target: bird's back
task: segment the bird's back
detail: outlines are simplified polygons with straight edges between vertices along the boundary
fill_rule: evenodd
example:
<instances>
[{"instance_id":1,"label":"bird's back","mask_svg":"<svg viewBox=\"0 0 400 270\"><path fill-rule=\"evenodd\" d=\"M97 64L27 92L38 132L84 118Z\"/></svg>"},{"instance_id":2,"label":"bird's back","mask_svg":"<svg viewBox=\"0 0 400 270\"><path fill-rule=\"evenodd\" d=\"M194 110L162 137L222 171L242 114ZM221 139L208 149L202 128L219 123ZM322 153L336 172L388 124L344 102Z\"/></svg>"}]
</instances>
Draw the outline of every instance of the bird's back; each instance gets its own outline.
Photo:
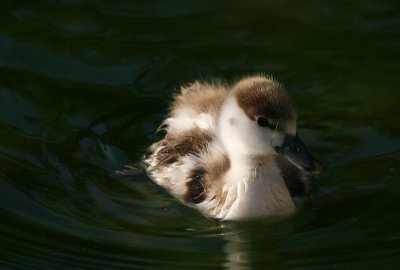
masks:
<instances>
[{"instance_id":1,"label":"bird's back","mask_svg":"<svg viewBox=\"0 0 400 270\"><path fill-rule=\"evenodd\" d=\"M216 82L212 83L205 83L197 81L186 86L182 87L179 94L175 96L170 112L170 117L164 122L166 125L168 134L178 134L194 128L199 128L215 133L216 129L216 120L222 105L228 94L228 89L224 84Z\"/></svg>"},{"instance_id":2,"label":"bird's back","mask_svg":"<svg viewBox=\"0 0 400 270\"><path fill-rule=\"evenodd\" d=\"M228 94L227 87L220 83L203 83L197 81L189 85L182 87L180 93L176 95L171 107L169 116L164 122L162 126L166 133L164 138L151 146L149 155L145 159L147 170L153 181L165 188L173 195L182 201L195 206L206 200L210 200L209 196L215 196L219 191L220 185L216 183L229 166L229 161L216 139L216 124L219 111Z\"/></svg>"}]
</instances>

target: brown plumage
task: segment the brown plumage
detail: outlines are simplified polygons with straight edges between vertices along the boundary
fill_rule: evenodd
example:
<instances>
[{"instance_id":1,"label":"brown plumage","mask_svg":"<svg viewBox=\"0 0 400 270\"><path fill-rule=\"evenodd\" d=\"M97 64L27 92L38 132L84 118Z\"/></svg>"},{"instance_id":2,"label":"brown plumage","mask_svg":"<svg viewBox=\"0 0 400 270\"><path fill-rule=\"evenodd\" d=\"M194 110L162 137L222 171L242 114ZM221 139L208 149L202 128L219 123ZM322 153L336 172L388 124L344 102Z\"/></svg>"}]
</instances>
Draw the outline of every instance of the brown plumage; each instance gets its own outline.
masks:
<instances>
[{"instance_id":1,"label":"brown plumage","mask_svg":"<svg viewBox=\"0 0 400 270\"><path fill-rule=\"evenodd\" d=\"M157 166L167 166L179 160L179 158L189 155L196 155L205 149L208 143L213 139L213 135L209 132L198 128L194 128L177 136L167 134L165 138L158 143L159 150L155 159Z\"/></svg>"},{"instance_id":2,"label":"brown plumage","mask_svg":"<svg viewBox=\"0 0 400 270\"><path fill-rule=\"evenodd\" d=\"M171 114L173 115L184 106L193 109L196 113L200 113L205 112L214 114L218 113L218 112L222 105L228 94L228 87L223 83L218 81L212 82L204 82L196 81L193 83L183 87L178 95L176 95L171 107Z\"/></svg>"},{"instance_id":3,"label":"brown plumage","mask_svg":"<svg viewBox=\"0 0 400 270\"><path fill-rule=\"evenodd\" d=\"M289 121L295 119L295 112L291 101L283 89L283 88L279 82L272 80L267 80L262 77L254 77L248 80L244 80L237 84L233 89L239 105L250 119L254 119L258 116L263 116L267 118L270 118L276 121ZM247 91L250 87L253 91Z\"/></svg>"},{"instance_id":4,"label":"brown plumage","mask_svg":"<svg viewBox=\"0 0 400 270\"><path fill-rule=\"evenodd\" d=\"M256 119L261 116L270 122L280 124L277 136L296 133L296 114L292 103L280 84L273 79L259 76L245 78L232 86L219 82L196 82L183 86L171 105L169 117L165 121L162 126L167 132L164 138L152 146L149 154L145 159L146 169L150 176L156 183L165 188L174 196L184 203L198 209L208 216L226 219L233 219L278 213L292 213L294 206L291 197L301 197L306 195L309 189L304 173L273 150L272 139L282 143L284 139L272 138L277 130L271 129L271 125L260 125ZM255 197L253 206L252 193ZM231 161L236 161L236 166ZM232 207L236 211L230 211Z\"/></svg>"},{"instance_id":5,"label":"brown plumage","mask_svg":"<svg viewBox=\"0 0 400 270\"><path fill-rule=\"evenodd\" d=\"M195 126L178 133L170 129L164 138L152 146L150 152L145 160L149 166L145 169L152 175L162 174L167 168L174 168L178 169L182 164L182 160L189 157L197 161L193 167L186 173L185 178L178 182L187 183L179 188L184 191L176 195L179 199L186 203L197 204L203 202L206 198L206 191L208 195L221 193L222 187L219 180L229 167L229 160L226 155L222 154L209 145L215 139L215 135L212 131ZM179 114L182 107L189 108L196 115L203 113L211 114L216 117L228 93L227 86L220 82L216 82L204 83L197 81L183 87L172 103L170 116L174 117ZM176 186L175 181L165 180L159 183L172 193ZM222 197L219 195L215 200L221 201Z\"/></svg>"}]
</instances>

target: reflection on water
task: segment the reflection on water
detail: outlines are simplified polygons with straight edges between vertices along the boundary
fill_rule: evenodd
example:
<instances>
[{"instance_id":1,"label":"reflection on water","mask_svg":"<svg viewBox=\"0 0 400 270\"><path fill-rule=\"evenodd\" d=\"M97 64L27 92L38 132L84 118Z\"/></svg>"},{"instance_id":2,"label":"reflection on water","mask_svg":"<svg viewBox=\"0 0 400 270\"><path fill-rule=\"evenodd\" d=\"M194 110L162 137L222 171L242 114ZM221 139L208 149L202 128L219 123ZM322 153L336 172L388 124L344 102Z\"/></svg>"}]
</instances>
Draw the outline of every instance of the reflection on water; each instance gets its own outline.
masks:
<instances>
[{"instance_id":1,"label":"reflection on water","mask_svg":"<svg viewBox=\"0 0 400 270\"><path fill-rule=\"evenodd\" d=\"M95 1L1 1L0 6L0 228L0 268L5 269L354 269L393 269L400 264L399 211L399 195L400 125L397 121L400 77L399 9L396 1L349 3L311 1L294 5L286 1L205 1L189 4L184 1ZM289 219L271 223L267 220L226 223L206 219L196 212L178 203L141 173L129 176L115 174L125 164L139 161L145 150L159 136L153 133L163 118L174 89L183 83L198 78L220 77L229 80L254 72L270 73L285 84L298 109L301 136L324 165L323 173L315 180L314 202Z\"/></svg>"},{"instance_id":2,"label":"reflection on water","mask_svg":"<svg viewBox=\"0 0 400 270\"><path fill-rule=\"evenodd\" d=\"M224 268L233 270L240 269L251 269L256 267L266 269L278 269L280 264L279 259L277 238L291 233L300 228L302 224L299 220L293 219L285 220L268 219L263 221L258 220L243 222L229 222L222 224L222 232L225 243L223 251L226 253L226 261L224 264Z\"/></svg>"}]
</instances>

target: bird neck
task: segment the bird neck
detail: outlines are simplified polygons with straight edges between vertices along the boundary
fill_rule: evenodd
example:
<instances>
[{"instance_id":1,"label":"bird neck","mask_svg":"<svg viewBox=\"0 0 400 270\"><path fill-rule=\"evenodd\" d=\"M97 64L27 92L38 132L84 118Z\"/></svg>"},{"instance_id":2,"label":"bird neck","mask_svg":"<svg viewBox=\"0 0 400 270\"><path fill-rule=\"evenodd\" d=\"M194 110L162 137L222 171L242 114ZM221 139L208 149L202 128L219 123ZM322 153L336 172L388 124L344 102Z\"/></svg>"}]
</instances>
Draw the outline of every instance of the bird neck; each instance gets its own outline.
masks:
<instances>
[{"instance_id":1,"label":"bird neck","mask_svg":"<svg viewBox=\"0 0 400 270\"><path fill-rule=\"evenodd\" d=\"M279 167L277 166L274 155L267 155L263 156L257 155L245 154L238 152L228 150L227 152L231 164L230 169L234 175L241 176L242 179L246 179L250 181L257 178L264 178L268 181L278 181L283 182Z\"/></svg>"}]
</instances>

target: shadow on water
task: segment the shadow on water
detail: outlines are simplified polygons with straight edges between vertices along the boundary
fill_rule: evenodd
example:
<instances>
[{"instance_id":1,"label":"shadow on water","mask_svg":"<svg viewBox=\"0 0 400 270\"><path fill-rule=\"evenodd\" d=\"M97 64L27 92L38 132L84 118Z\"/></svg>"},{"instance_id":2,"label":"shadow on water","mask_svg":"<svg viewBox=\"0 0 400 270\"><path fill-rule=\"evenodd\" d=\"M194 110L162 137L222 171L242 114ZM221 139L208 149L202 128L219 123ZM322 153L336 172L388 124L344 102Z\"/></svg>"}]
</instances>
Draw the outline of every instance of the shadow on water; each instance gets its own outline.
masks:
<instances>
[{"instance_id":1,"label":"shadow on water","mask_svg":"<svg viewBox=\"0 0 400 270\"><path fill-rule=\"evenodd\" d=\"M204 1L190 4L184 1L71 1L5 1L0 4L0 268L5 269L382 269L394 269L400 264L399 209L400 124L397 120L400 76L399 6L396 1L352 3L312 1L294 4L287 1ZM315 180L314 203L303 208L293 217L279 221L263 220L223 223L208 219L178 203L141 173L128 177L115 174L125 164L137 162L150 144L158 138L154 133L164 116L174 91L183 83L196 79L217 77L229 80L254 72L266 72L283 81L297 108L301 137L325 166L322 174Z\"/></svg>"}]
</instances>

